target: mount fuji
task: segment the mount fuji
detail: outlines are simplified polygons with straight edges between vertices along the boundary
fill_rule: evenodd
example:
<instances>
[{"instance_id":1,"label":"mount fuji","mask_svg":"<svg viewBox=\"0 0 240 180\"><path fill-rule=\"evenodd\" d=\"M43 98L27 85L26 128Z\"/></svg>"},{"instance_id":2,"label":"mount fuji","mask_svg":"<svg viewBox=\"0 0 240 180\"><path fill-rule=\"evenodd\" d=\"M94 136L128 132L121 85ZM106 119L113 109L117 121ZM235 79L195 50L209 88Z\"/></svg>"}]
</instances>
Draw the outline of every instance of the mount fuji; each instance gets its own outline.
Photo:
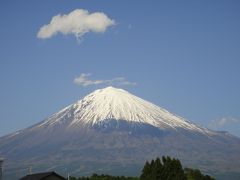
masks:
<instances>
[{"instance_id":1,"label":"mount fuji","mask_svg":"<svg viewBox=\"0 0 240 180\"><path fill-rule=\"evenodd\" d=\"M76 176L83 175L88 175L94 173L103 173L123 175L139 175L142 167L146 160L152 159L158 156L167 155L180 159L185 166L198 168L207 173L216 175L234 173L238 179L240 176L240 139L226 132L213 131L191 122L149 102L131 94L124 90L111 87L97 90L75 103L66 107L45 120L35 125L0 138L0 156L4 157L5 161L5 179L16 179L26 174L27 168L32 167L34 171L40 171L55 170L63 174L69 173Z\"/></svg>"}]
</instances>

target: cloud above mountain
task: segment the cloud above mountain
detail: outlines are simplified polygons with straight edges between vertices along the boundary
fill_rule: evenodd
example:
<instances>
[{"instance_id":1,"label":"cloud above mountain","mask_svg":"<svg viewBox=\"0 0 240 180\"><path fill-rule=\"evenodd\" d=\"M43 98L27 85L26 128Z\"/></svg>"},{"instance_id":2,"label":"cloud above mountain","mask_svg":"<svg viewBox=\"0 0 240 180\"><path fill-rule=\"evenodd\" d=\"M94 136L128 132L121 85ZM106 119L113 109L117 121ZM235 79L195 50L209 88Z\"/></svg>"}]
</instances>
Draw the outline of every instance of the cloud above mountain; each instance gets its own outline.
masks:
<instances>
[{"instance_id":1,"label":"cloud above mountain","mask_svg":"<svg viewBox=\"0 0 240 180\"><path fill-rule=\"evenodd\" d=\"M99 80L101 79L93 80L88 78L92 75L89 73L82 73L80 76L75 78L73 82L78 85L81 86L85 87L93 85L97 85L104 84L109 85L126 86L133 86L137 84L135 82L131 82L127 80L123 77L117 77L112 79L108 79L102 80L104 79Z\"/></svg>"},{"instance_id":2,"label":"cloud above mountain","mask_svg":"<svg viewBox=\"0 0 240 180\"><path fill-rule=\"evenodd\" d=\"M213 129L217 129L222 128L228 125L235 125L233 124L238 125L236 124L240 125L240 119L229 117L222 117L224 118L217 119L210 122L209 127Z\"/></svg>"},{"instance_id":3,"label":"cloud above mountain","mask_svg":"<svg viewBox=\"0 0 240 180\"><path fill-rule=\"evenodd\" d=\"M84 35L89 32L100 33L104 33L109 27L114 25L116 24L114 20L109 18L106 14L102 12L98 12L90 13L86 10L82 9L77 9L67 14L62 14L64 15L59 14L53 17L49 23L42 26L38 32L37 35L38 38L43 39L50 38L55 35L59 33L66 35L73 34L78 39L79 39Z\"/></svg>"}]
</instances>

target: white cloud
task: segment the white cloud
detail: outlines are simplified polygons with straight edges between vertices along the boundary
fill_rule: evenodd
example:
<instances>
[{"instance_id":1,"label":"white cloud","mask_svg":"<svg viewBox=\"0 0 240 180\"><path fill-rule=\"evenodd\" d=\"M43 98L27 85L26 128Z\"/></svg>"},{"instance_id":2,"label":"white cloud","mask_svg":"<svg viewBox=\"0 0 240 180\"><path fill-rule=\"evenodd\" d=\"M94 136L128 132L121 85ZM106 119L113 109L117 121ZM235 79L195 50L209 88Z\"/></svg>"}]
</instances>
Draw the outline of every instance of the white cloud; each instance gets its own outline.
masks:
<instances>
[{"instance_id":1,"label":"white cloud","mask_svg":"<svg viewBox=\"0 0 240 180\"><path fill-rule=\"evenodd\" d=\"M128 27L128 29L132 29L132 24L129 24Z\"/></svg>"},{"instance_id":2,"label":"white cloud","mask_svg":"<svg viewBox=\"0 0 240 180\"><path fill-rule=\"evenodd\" d=\"M229 117L222 117L224 118L217 119L210 122L209 127L210 128L215 129L219 129L224 127L228 125L236 124L240 124L240 119Z\"/></svg>"},{"instance_id":3,"label":"white cloud","mask_svg":"<svg viewBox=\"0 0 240 180\"><path fill-rule=\"evenodd\" d=\"M112 79L104 80L92 80L88 78L92 75L89 73L82 73L79 77L75 78L73 82L78 85L80 86L87 87L85 86L95 85L104 84L109 85L126 86L133 86L137 84L135 82L131 82L127 81L124 77L117 77Z\"/></svg>"},{"instance_id":4,"label":"white cloud","mask_svg":"<svg viewBox=\"0 0 240 180\"><path fill-rule=\"evenodd\" d=\"M86 10L82 9L77 9L67 14L62 15L60 14L53 17L49 24L43 25L40 29L37 35L38 38L47 39L45 38L50 38L58 33L61 33L65 35L71 34L75 35L77 39L81 38L83 35L89 32L101 33L105 32L108 27L115 25L115 21L111 19L105 14L102 12L98 12L90 13Z\"/></svg>"}]
</instances>

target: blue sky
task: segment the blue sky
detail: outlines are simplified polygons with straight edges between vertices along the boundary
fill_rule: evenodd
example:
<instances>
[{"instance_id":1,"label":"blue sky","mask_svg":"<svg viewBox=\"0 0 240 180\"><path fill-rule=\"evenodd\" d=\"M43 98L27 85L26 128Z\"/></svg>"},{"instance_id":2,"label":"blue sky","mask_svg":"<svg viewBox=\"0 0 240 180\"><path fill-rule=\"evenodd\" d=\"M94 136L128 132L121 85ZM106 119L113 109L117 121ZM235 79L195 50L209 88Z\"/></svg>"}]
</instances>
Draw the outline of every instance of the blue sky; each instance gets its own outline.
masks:
<instances>
[{"instance_id":1,"label":"blue sky","mask_svg":"<svg viewBox=\"0 0 240 180\"><path fill-rule=\"evenodd\" d=\"M134 94L163 107L176 114L202 125L220 130L226 130L236 135L240 136L240 39L240 13L238 0L224 1L213 0L153 1L148 0L142 1L134 0L130 1L124 0L119 1L91 0L47 0L39 1L25 0L21 1L1 0L0 5L0 93L0 136L10 133L37 123L96 89L105 87L107 83L84 86L79 86L73 81L83 73L92 74L86 77L92 80L112 80L119 77L123 77L124 81L137 84L122 85L118 82L117 86L127 90ZM73 34L66 35L59 33L49 38L38 38L37 34L42 26L50 23L53 16L67 14L77 9L88 10L89 14L102 11L110 20L114 20L114 24L108 26L105 32L86 32L78 41Z\"/></svg>"}]
</instances>

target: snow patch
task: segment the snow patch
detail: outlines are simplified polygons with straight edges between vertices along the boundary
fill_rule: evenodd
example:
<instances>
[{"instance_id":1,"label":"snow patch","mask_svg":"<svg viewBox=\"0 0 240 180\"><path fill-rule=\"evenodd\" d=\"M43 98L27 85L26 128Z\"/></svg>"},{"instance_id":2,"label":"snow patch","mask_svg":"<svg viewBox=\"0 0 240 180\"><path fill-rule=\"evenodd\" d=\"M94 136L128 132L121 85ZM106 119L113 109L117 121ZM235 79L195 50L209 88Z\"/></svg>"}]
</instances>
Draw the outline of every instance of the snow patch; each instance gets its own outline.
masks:
<instances>
[{"instance_id":1,"label":"snow patch","mask_svg":"<svg viewBox=\"0 0 240 180\"><path fill-rule=\"evenodd\" d=\"M112 87L107 87L107 88L96 90L74 104L67 107L55 114L39 126L48 125L54 125L59 123L63 123L63 121L68 121L68 128L74 128L84 126L93 126L109 119L121 120L125 120L129 122L144 124L149 124L156 127L163 129L176 129L181 128L200 132L206 134L211 132L207 129L199 126L171 113L166 110L151 103L136 96L131 94L123 89L119 89Z\"/></svg>"}]
</instances>

